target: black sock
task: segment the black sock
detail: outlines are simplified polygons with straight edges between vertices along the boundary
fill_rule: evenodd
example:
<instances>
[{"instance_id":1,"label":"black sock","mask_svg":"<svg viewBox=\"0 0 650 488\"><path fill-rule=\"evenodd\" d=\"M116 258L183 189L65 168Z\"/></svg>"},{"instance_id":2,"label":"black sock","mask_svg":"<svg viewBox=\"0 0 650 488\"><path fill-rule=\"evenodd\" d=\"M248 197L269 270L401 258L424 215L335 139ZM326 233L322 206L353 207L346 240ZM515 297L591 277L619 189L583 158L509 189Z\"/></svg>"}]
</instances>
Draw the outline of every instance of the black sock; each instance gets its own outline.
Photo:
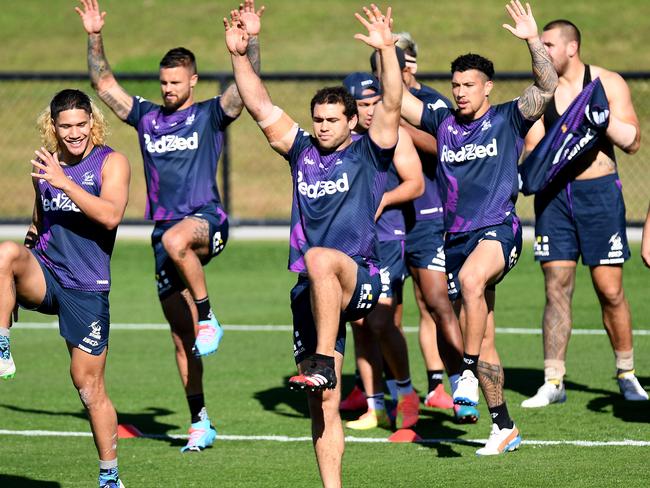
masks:
<instances>
[{"instance_id":1,"label":"black sock","mask_svg":"<svg viewBox=\"0 0 650 488\"><path fill-rule=\"evenodd\" d=\"M355 377L354 375L355 381L355 386L365 393L365 390L362 379L361 380L360 374L358 369L355 369Z\"/></svg>"},{"instance_id":2,"label":"black sock","mask_svg":"<svg viewBox=\"0 0 650 488\"><path fill-rule=\"evenodd\" d=\"M477 367L478 360L480 355L470 355L464 352L463 357L463 363L461 367L461 375L465 370L469 369L474 375L474 376L478 378Z\"/></svg>"},{"instance_id":3,"label":"black sock","mask_svg":"<svg viewBox=\"0 0 650 488\"><path fill-rule=\"evenodd\" d=\"M201 413L205 406L204 399L204 393L199 393L201 394L189 395L188 394L187 399L191 416L191 422L195 423L203 420Z\"/></svg>"},{"instance_id":4,"label":"black sock","mask_svg":"<svg viewBox=\"0 0 650 488\"><path fill-rule=\"evenodd\" d=\"M428 386L428 391L430 392L434 390L438 385L442 384L443 376L443 370L427 370Z\"/></svg>"},{"instance_id":5,"label":"black sock","mask_svg":"<svg viewBox=\"0 0 650 488\"><path fill-rule=\"evenodd\" d=\"M510 429L513 427L514 423L509 416L508 410L505 401L504 403L495 407L488 407L493 422L501 429L505 428Z\"/></svg>"},{"instance_id":6,"label":"black sock","mask_svg":"<svg viewBox=\"0 0 650 488\"><path fill-rule=\"evenodd\" d=\"M334 357L320 354L313 354L310 358L313 362L326 366L334 370L335 366Z\"/></svg>"},{"instance_id":7,"label":"black sock","mask_svg":"<svg viewBox=\"0 0 650 488\"><path fill-rule=\"evenodd\" d=\"M210 305L209 298L206 296L205 298L198 300L193 301L196 305L198 313L198 321L206 321L210 319L211 310Z\"/></svg>"}]
</instances>

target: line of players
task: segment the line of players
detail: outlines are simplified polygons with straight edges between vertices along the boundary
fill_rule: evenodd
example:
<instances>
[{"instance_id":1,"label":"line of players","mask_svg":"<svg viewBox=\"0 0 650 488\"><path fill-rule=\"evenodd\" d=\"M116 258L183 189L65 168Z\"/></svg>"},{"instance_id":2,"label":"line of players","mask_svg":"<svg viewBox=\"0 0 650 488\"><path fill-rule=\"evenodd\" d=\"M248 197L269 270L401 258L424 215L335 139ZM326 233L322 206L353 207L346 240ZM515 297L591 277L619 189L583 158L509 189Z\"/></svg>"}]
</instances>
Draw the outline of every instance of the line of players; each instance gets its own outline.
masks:
<instances>
[{"instance_id":1,"label":"line of players","mask_svg":"<svg viewBox=\"0 0 650 488\"><path fill-rule=\"evenodd\" d=\"M491 436L479 455L499 454L516 448L522 439L507 410L503 394L503 372L494 342L494 287L516 263L521 251L521 227L513 209L517 194L517 163L525 134L542 115L548 120L551 106L560 113L579 92L588 73L601 77L608 93L612 116L607 132L610 148L596 154L572 180L568 221L579 220L578 180L599 180L622 203L611 143L633 154L639 147L639 127L624 80L605 69L585 66L579 59L580 32L567 20L547 25L540 40L531 9L515 0L505 7L516 25L503 27L527 43L533 64L534 82L517 101L492 106L489 101L494 69L490 60L470 53L452 62L452 91L457 109L438 93L416 82L417 50L407 35L400 38L404 51L395 51L390 8L385 15L374 5L356 17L368 32L354 36L377 51L372 57L379 79L358 72L345 79L344 86L321 89L311 102L313 136L303 130L271 100L260 79L258 39L261 13L250 0L223 20L236 82L218 98L194 104L193 91L198 79L193 53L181 48L170 50L160 63L162 107L129 95L116 81L105 58L101 34L105 16L95 0L83 0L79 13L88 36L88 63L92 83L100 98L123 120L138 129L147 179L148 217L157 222L152 236L160 301L172 330L178 366L191 414L190 439L182 451L199 451L212 444L217 434L205 410L200 357L216 351L223 332L210 307L202 267L226 245L228 227L214 180L224 129L246 106L273 148L289 161L294 185L289 268L300 275L291 295L294 320L294 355L300 373L290 379L290 387L308 390L315 450L324 485L339 486L343 439L339 410L340 380L346 321L352 321L360 374L364 377L368 411L350 428L367 428L388 423L381 386L382 355L394 377L397 427L412 427L418 419L419 398L411 383L405 342L400 330L400 296L406 264L413 277L421 315L420 339L430 380L427 405L453 407L458 421L476 422L479 381L493 421ZM41 266L24 267L25 253L5 244L0 258L7 298L0 330L0 376L10 377L16 371L8 344L14 301L59 315L61 331L71 350L72 363L84 364L84 378L93 376L93 387L74 381L91 421L100 458L100 486L121 486L117 469L114 411L102 386L108 335L108 302L88 307L82 321L74 314L67 290L76 288L52 270L67 260L53 252L68 233L65 214L57 214L63 233L59 235L52 219L35 218L55 209L37 197L34 222L25 245L34 247ZM545 384L527 406L540 406L564 399L563 357L546 357L547 336L559 343L549 320L554 285L547 261L569 268L561 292L570 299L571 278L578 255L590 266L615 354L621 392L630 400L648 399L634 375L629 313L622 291L622 267L586 261L587 250L566 248L566 231L555 255L543 260L548 299L545 314ZM125 171L115 178L95 177L112 188L99 194L114 209L105 218L83 203L85 180L71 187L61 175L108 157L94 151L104 143L87 136L99 114L80 93L65 93L66 103L54 100L49 113L58 147L36 153L34 181L48 181L50 194L64 192L82 213L112 230L124 207ZM47 277L40 296L26 295L23 274ZM611 220L618 226L623 259L630 257L624 237L624 213ZM453 401L441 386L443 363L452 381ZM87 330L94 313L103 314L101 325ZM410 216L405 219L400 205L414 199ZM41 294L58 300L56 306L44 307ZM114 233L103 251L110 257ZM113 415L97 415L96 403ZM103 340L88 350L97 335ZM101 274L102 291L109 281ZM87 365L86 355L99 358ZM90 291L82 283L76 291Z\"/></svg>"}]
</instances>

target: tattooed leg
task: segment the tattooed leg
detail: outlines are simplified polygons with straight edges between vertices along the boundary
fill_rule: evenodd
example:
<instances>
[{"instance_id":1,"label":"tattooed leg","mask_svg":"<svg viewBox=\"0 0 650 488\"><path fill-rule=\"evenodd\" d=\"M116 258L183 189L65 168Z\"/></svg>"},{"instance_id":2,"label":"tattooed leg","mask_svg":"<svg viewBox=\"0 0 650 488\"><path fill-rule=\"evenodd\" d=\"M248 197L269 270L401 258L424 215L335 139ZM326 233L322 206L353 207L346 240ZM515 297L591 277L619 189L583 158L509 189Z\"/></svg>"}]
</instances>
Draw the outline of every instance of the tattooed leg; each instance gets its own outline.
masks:
<instances>
[{"instance_id":1,"label":"tattooed leg","mask_svg":"<svg viewBox=\"0 0 650 488\"><path fill-rule=\"evenodd\" d=\"M491 364L480 359L478 362L478 378L487 403L488 407L495 407L504 403L503 387L504 385L504 372L503 367L499 364Z\"/></svg>"},{"instance_id":2,"label":"tattooed leg","mask_svg":"<svg viewBox=\"0 0 650 488\"><path fill-rule=\"evenodd\" d=\"M209 256L209 223L203 219L190 217L183 220L166 231L162 238L162 243L170 258L173 262L191 294L194 299L201 299L207 296L207 288L204 273L202 267L201 258Z\"/></svg>"},{"instance_id":3,"label":"tattooed leg","mask_svg":"<svg viewBox=\"0 0 650 488\"><path fill-rule=\"evenodd\" d=\"M542 265L545 279L546 301L543 318L543 335L545 370L545 379L562 379L565 374L565 360L572 327L571 302L575 284L575 264L566 266L551 265L546 263Z\"/></svg>"}]
</instances>

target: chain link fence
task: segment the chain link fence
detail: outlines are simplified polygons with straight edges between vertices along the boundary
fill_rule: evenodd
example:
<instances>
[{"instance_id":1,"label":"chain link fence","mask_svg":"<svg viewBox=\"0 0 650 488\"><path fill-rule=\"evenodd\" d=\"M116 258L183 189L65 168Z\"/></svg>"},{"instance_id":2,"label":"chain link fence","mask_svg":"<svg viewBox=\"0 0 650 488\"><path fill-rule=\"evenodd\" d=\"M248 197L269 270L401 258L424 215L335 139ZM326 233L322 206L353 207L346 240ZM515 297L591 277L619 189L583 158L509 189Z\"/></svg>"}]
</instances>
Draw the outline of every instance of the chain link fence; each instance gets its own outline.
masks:
<instances>
[{"instance_id":1,"label":"chain link fence","mask_svg":"<svg viewBox=\"0 0 650 488\"><path fill-rule=\"evenodd\" d=\"M4 102L3 116L0 120L0 146L3 151L3 176L0 180L0 222L28 222L32 214L34 194L31 181L29 162L40 142L35 122L38 114L46 107L54 93L64 88L80 88L93 96L86 74L4 73L0 75L0 96ZM248 114L244 114L228 128L227 141L218 176L223 199L233 223L288 223L291 203L291 183L287 162L269 147L262 133ZM631 225L644 221L650 197L650 179L647 162L650 156L650 73L627 73L627 79L642 129L642 144L638 153L630 157L617 149L618 165L627 207L627 220ZM299 74L265 75L265 83L275 104L281 107L304 128L311 129L309 102L315 91L323 86L339 84L345 75L333 73ZM127 155L132 166L132 179L126 221L137 222L143 219L145 204L145 185L139 148L135 130L117 119L106 106L99 102L110 125L108 144ZM530 82L530 73L510 73L496 78L491 98L493 103L507 101L519 95ZM117 76L127 92L160 102L158 75L122 75ZM198 101L219 94L230 80L229 73L202 75L195 94ZM418 79L450 97L449 76L440 74L421 74ZM532 198L520 196L517 206L520 217L529 222L533 221Z\"/></svg>"}]
</instances>

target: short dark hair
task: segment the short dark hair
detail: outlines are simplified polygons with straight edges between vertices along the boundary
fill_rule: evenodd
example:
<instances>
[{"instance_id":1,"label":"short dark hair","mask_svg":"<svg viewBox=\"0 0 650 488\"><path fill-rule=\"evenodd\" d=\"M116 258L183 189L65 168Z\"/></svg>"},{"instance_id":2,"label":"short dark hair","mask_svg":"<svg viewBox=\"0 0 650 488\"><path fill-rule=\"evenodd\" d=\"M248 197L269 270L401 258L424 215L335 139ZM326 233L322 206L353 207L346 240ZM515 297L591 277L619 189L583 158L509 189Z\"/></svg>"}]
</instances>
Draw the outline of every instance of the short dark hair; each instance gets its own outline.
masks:
<instances>
[{"instance_id":1,"label":"short dark hair","mask_svg":"<svg viewBox=\"0 0 650 488\"><path fill-rule=\"evenodd\" d=\"M344 108L343 114L349 119L358 114L356 102L344 86L335 86L333 87L326 87L318 90L311 100L311 113L313 117L315 104L342 104Z\"/></svg>"},{"instance_id":2,"label":"short dark hair","mask_svg":"<svg viewBox=\"0 0 650 488\"><path fill-rule=\"evenodd\" d=\"M90 97L81 91L76 89L64 89L55 94L50 103L50 111L51 117L54 121L61 112L68 110L81 109L90 115L93 114Z\"/></svg>"},{"instance_id":3,"label":"short dark hair","mask_svg":"<svg viewBox=\"0 0 650 488\"><path fill-rule=\"evenodd\" d=\"M170 50L164 55L160 62L159 68L173 68L182 66L183 67L189 68L192 74L197 74L197 69L196 60L194 54L186 48L178 47Z\"/></svg>"},{"instance_id":4,"label":"short dark hair","mask_svg":"<svg viewBox=\"0 0 650 488\"><path fill-rule=\"evenodd\" d=\"M562 34L567 40L572 41L576 41L579 49L581 42L581 34L577 26L568 20L564 19L558 19L548 23L544 26L543 31L551 30L557 28L561 29Z\"/></svg>"},{"instance_id":5,"label":"short dark hair","mask_svg":"<svg viewBox=\"0 0 650 488\"><path fill-rule=\"evenodd\" d=\"M495 73L493 63L488 59L475 53L469 53L457 57L451 64L451 73L467 71L473 69L480 71L486 75L489 80L491 81Z\"/></svg>"}]
</instances>

